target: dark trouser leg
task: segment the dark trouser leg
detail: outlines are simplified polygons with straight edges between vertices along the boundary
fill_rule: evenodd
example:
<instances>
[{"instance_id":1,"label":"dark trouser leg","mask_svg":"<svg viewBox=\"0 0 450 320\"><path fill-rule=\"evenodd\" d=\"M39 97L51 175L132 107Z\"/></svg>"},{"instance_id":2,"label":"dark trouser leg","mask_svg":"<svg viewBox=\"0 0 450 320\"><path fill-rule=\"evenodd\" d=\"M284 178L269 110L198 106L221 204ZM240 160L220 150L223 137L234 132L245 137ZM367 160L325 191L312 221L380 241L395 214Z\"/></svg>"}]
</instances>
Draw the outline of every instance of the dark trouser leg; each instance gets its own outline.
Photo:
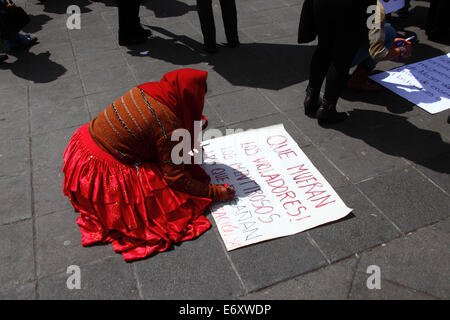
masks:
<instances>
[{"instance_id":1,"label":"dark trouser leg","mask_svg":"<svg viewBox=\"0 0 450 320\"><path fill-rule=\"evenodd\" d=\"M237 23L237 12L236 7L235 0L220 0L222 15L225 31L226 36L228 43L232 45L238 43L239 41Z\"/></svg>"},{"instance_id":2,"label":"dark trouser leg","mask_svg":"<svg viewBox=\"0 0 450 320\"><path fill-rule=\"evenodd\" d=\"M315 117L318 109L321 103L320 98L320 90L325 77L329 68L330 63L330 59L328 43L324 42L324 40L320 38L319 44L314 53L311 62L310 69L309 82L307 87L306 92L304 103L304 109L305 115L311 117Z\"/></svg>"},{"instance_id":3,"label":"dark trouser leg","mask_svg":"<svg viewBox=\"0 0 450 320\"><path fill-rule=\"evenodd\" d=\"M216 45L216 32L213 13L212 6L212 0L197 0L197 10L199 17L202 32L204 39L204 43L207 45Z\"/></svg>"},{"instance_id":4,"label":"dark trouser leg","mask_svg":"<svg viewBox=\"0 0 450 320\"><path fill-rule=\"evenodd\" d=\"M123 39L131 36L139 32L140 29L142 28L140 24L139 13L140 6L141 0L117 0L118 4L119 18L119 39L121 38Z\"/></svg>"}]
</instances>

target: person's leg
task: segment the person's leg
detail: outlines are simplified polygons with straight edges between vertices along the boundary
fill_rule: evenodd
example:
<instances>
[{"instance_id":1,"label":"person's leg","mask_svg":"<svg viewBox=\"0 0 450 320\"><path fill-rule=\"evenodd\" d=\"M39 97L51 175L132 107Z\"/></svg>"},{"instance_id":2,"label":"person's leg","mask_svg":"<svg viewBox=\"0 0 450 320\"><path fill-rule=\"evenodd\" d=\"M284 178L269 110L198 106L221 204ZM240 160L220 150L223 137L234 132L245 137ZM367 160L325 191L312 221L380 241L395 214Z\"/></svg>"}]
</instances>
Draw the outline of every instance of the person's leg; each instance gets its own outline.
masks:
<instances>
[{"instance_id":1,"label":"person's leg","mask_svg":"<svg viewBox=\"0 0 450 320\"><path fill-rule=\"evenodd\" d=\"M212 0L197 0L197 10L200 22L201 30L203 35L204 41L204 49L209 52L213 52L217 51L216 44L216 32L213 12L212 5Z\"/></svg>"},{"instance_id":2,"label":"person's leg","mask_svg":"<svg viewBox=\"0 0 450 320\"><path fill-rule=\"evenodd\" d=\"M5 40L3 40L3 42L8 51L19 50L24 50L29 48L35 44L37 43L37 38L32 36L19 33L16 34L16 35Z\"/></svg>"},{"instance_id":3,"label":"person's leg","mask_svg":"<svg viewBox=\"0 0 450 320\"><path fill-rule=\"evenodd\" d=\"M318 109L321 103L320 96L320 91L324 80L328 71L330 64L330 60L329 49L328 44L323 42L322 39L317 47L312 57L310 65L309 81L306 90L306 94L304 102L304 114L310 117L315 117Z\"/></svg>"},{"instance_id":4,"label":"person's leg","mask_svg":"<svg viewBox=\"0 0 450 320\"><path fill-rule=\"evenodd\" d=\"M366 91L370 92L379 90L381 88L378 84L369 81L368 77L377 64L377 62L372 59L369 52L369 45L368 41L364 41L364 42L360 47L350 67L358 66L351 76L347 82L347 85L350 89ZM391 48L394 43L397 33L395 29L388 23L386 23L385 28L385 48Z\"/></svg>"},{"instance_id":5,"label":"person's leg","mask_svg":"<svg viewBox=\"0 0 450 320\"><path fill-rule=\"evenodd\" d=\"M234 47L239 44L237 14L235 0L220 0L223 21L227 40L229 46Z\"/></svg>"},{"instance_id":6,"label":"person's leg","mask_svg":"<svg viewBox=\"0 0 450 320\"><path fill-rule=\"evenodd\" d=\"M141 0L117 0L118 4L119 20L119 44L124 45L141 43L144 42L147 36L143 30L142 26L140 24L139 14L140 4Z\"/></svg>"},{"instance_id":7,"label":"person's leg","mask_svg":"<svg viewBox=\"0 0 450 320\"><path fill-rule=\"evenodd\" d=\"M401 17L407 17L409 14L410 0L405 0L405 6L399 10L398 9L397 14Z\"/></svg>"}]
</instances>

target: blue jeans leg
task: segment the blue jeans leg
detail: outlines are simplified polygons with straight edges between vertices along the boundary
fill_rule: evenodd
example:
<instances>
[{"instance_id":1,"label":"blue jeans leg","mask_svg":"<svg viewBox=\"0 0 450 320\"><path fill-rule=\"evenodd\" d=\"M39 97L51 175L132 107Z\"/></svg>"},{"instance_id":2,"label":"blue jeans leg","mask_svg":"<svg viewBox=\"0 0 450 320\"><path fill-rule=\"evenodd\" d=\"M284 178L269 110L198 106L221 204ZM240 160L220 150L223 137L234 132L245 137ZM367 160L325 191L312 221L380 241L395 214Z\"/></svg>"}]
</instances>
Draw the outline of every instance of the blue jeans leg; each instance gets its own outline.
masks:
<instances>
[{"instance_id":1,"label":"blue jeans leg","mask_svg":"<svg viewBox=\"0 0 450 320\"><path fill-rule=\"evenodd\" d=\"M9 50L26 49L29 45L31 40L30 37L20 33L17 33L15 36L7 40L4 40L4 44L7 48Z\"/></svg>"}]
</instances>

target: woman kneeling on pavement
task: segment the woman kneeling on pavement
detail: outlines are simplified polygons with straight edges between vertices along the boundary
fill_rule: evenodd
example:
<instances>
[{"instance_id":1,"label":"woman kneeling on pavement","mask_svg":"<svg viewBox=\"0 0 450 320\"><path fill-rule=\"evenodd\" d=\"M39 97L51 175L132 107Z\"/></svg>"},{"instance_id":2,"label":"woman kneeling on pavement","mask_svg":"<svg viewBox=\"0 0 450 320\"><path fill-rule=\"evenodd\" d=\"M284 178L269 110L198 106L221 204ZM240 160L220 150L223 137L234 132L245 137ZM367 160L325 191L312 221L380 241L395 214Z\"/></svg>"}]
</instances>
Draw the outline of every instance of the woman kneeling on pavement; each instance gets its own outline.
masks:
<instances>
[{"instance_id":1,"label":"woman kneeling on pavement","mask_svg":"<svg viewBox=\"0 0 450 320\"><path fill-rule=\"evenodd\" d=\"M182 69L168 73L158 82L145 83L132 89L98 114L91 122L78 129L71 139L64 154L64 176L63 191L79 214L77 222L81 230L83 246L112 242L114 251L121 253L126 261L145 258L155 253L165 251L173 244L198 237L212 225L202 214L211 201L226 201L234 197L235 193L233 189L220 185L210 184L210 177L196 164L174 164L171 158L172 149L178 142L170 139L176 129L187 129L193 137L194 121L201 121L206 89L207 72L191 69Z\"/></svg>"}]
</instances>

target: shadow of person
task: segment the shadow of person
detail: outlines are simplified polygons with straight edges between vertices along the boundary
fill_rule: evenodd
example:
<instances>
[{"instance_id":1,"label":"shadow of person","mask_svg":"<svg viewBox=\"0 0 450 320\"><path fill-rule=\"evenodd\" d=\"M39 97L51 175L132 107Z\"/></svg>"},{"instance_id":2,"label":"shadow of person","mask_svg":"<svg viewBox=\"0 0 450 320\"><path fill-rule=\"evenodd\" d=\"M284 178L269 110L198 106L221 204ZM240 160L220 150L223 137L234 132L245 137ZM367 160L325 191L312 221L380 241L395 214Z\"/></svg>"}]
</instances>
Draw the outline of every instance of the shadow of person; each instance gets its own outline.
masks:
<instances>
[{"instance_id":1,"label":"shadow of person","mask_svg":"<svg viewBox=\"0 0 450 320\"><path fill-rule=\"evenodd\" d=\"M43 29L43 25L44 25L53 19L49 16L44 14L35 15L29 14L30 19L31 21L21 30L27 33L35 33Z\"/></svg>"},{"instance_id":2,"label":"shadow of person","mask_svg":"<svg viewBox=\"0 0 450 320\"><path fill-rule=\"evenodd\" d=\"M450 144L442 140L440 133L420 128L412 123L405 117L382 112L367 110L356 109L350 112L349 120L342 124L337 125L329 128L343 133L349 136L363 141L367 144L386 154L402 157L412 162L423 166L437 172L450 173L450 163L438 163L429 160L450 152Z\"/></svg>"},{"instance_id":3,"label":"shadow of person","mask_svg":"<svg viewBox=\"0 0 450 320\"><path fill-rule=\"evenodd\" d=\"M150 0L146 1L143 1L142 5L148 9L154 12L155 17L159 18L172 17L176 17L181 16L191 11L196 11L196 5L189 5L183 2L176 0Z\"/></svg>"},{"instance_id":4,"label":"shadow of person","mask_svg":"<svg viewBox=\"0 0 450 320\"><path fill-rule=\"evenodd\" d=\"M92 10L86 7L91 4L91 1L87 0L80 0L76 1L70 0L39 0L37 4L40 5L44 6L43 11L49 13L62 14L66 14L69 6L74 5L78 6L80 8L80 12L83 13L91 12Z\"/></svg>"},{"instance_id":5,"label":"shadow of person","mask_svg":"<svg viewBox=\"0 0 450 320\"><path fill-rule=\"evenodd\" d=\"M232 85L266 89L279 90L307 80L309 71L309 65L304 63L310 59L315 49L313 46L301 46L292 44L252 43L242 44L236 48L221 47L220 51L227 51L222 54L209 55L202 52L203 44L187 36L175 34L163 28L155 26L148 26L154 31L159 33L167 38L157 36L143 45L128 47L128 53L134 56L150 57L168 62L177 65L187 65L205 62L212 66L214 70Z\"/></svg>"},{"instance_id":6,"label":"shadow of person","mask_svg":"<svg viewBox=\"0 0 450 320\"><path fill-rule=\"evenodd\" d=\"M67 69L63 66L51 60L49 51L37 54L31 52L26 51L10 54L17 58L14 62L10 63L5 62L0 65L0 69L5 70L9 70L18 77L38 83L47 83L55 80L66 73Z\"/></svg>"}]
</instances>

